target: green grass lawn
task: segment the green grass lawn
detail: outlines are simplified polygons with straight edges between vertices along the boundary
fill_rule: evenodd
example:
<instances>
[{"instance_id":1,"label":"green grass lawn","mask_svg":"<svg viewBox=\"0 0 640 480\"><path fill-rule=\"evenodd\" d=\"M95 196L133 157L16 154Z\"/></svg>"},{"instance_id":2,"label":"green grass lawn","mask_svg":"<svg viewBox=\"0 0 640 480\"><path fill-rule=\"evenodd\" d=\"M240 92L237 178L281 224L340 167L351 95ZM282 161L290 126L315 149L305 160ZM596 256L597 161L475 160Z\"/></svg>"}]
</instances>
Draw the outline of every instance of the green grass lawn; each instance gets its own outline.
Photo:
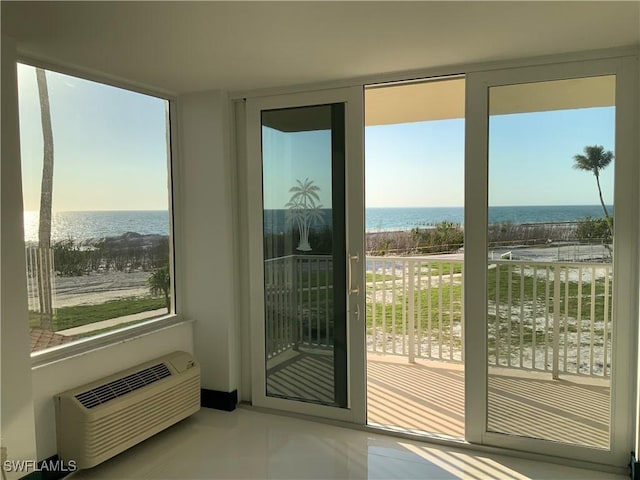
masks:
<instances>
[{"instance_id":1,"label":"green grass lawn","mask_svg":"<svg viewBox=\"0 0 640 480\"><path fill-rule=\"evenodd\" d=\"M462 273L462 263L433 263L429 265L427 262L420 262L420 269L416 268L414 271L415 278L420 277L425 281L430 274L433 277L437 277L441 274L448 277L451 273L456 274ZM391 282L395 278L397 283L402 283L403 267L397 264L395 271L396 275L393 274L393 269L392 264L388 264L384 276L381 271L383 262L379 261L375 261L376 272L375 277L375 282L380 283L384 281ZM370 283L374 281L374 277L373 272L369 271L366 274L366 282ZM399 263L394 261L393 263Z\"/></svg>"},{"instance_id":2,"label":"green grass lawn","mask_svg":"<svg viewBox=\"0 0 640 480\"><path fill-rule=\"evenodd\" d=\"M56 331L129 315L162 308L166 306L163 298L139 298L135 297L126 299L109 301L101 304L64 307L58 308L54 316L53 323L54 331ZM39 314L30 311L30 327L35 327L39 326Z\"/></svg>"},{"instance_id":3,"label":"green grass lawn","mask_svg":"<svg viewBox=\"0 0 640 480\"><path fill-rule=\"evenodd\" d=\"M497 297L503 309L507 307L509 300L509 290L511 290L511 309L513 314L519 313L521 304L532 310L535 302L536 317L544 317L548 307L549 316L553 315L554 293L553 273L550 273L548 285L546 279L538 277L534 278L530 270L523 272L517 267L508 268L504 265L497 269L492 269L487 272L488 292L488 300L495 303ZM581 286L581 296L578 300L579 286L577 281L568 281L561 280L560 291L560 312L564 317L565 313L570 317L577 318L579 309L582 320L590 320L591 316L592 299L591 294L592 284L584 281ZM604 319L605 293L605 279L595 279L595 290L594 317L596 321ZM609 306L608 319L611 320L611 311L612 305L611 298L612 288L609 284ZM569 325L569 331L576 331L578 326L574 323ZM525 316L532 316L530 313L525 312Z\"/></svg>"},{"instance_id":4,"label":"green grass lawn","mask_svg":"<svg viewBox=\"0 0 640 480\"><path fill-rule=\"evenodd\" d=\"M545 333L542 326L535 327L531 319L549 317L549 330L546 338L551 341L553 333L553 304L554 285L552 274L547 288L546 278L534 277L531 270L521 272L518 267L507 268L501 265L501 269L489 269L487 275L489 305L495 306L497 292L501 307L497 329L495 313L488 316L489 336L488 342L490 351L494 350L496 332L500 340L501 349L508 345L532 345L534 336L537 344L544 343ZM415 325L424 335L431 325L432 338L443 336L448 342L452 326L460 324L462 316L462 286L458 278L453 284L449 283L449 264L444 264L441 289L436 281L429 291L423 283L421 290L414 293L414 311L416 315ZM383 325L387 333L403 334L403 308L405 313L404 332L407 327L408 301L400 279L395 286L395 298L390 293L394 285L388 281L386 287L387 294L384 306L379 296L384 284L378 281L376 288L378 299L375 303L375 318L374 313L374 300L367 301L367 332L372 334L374 321L379 332ZM560 310L562 317L569 317L568 321L563 320L560 326L561 337L577 332L579 324L576 320L579 310L582 320L580 327L583 334L580 342L586 342L586 334L591 331L592 283L583 281L580 298L578 281L565 281L563 273L560 291ZM604 320L605 290L605 279L595 279L594 318L596 322ZM596 344L601 343L604 336L604 327L596 326L593 331ZM608 318L611 322L611 285L609 285L609 307ZM432 274L432 280L440 281L439 275ZM524 323L518 319L522 308ZM454 335L454 343L459 343L458 335ZM426 281L427 275L422 274L422 282ZM371 299L372 290L369 286L368 292Z\"/></svg>"},{"instance_id":5,"label":"green grass lawn","mask_svg":"<svg viewBox=\"0 0 640 480\"><path fill-rule=\"evenodd\" d=\"M449 335L451 324L459 324L462 317L462 286L459 281L452 284L443 282L441 286L433 285L430 290L423 285L421 290L414 290L414 313L416 317L415 325L416 331L426 332L429 327L438 334ZM380 301L375 302L375 320L376 328L380 329L384 324L386 331L391 332L395 325L396 332L402 332L403 309L407 317L409 310L408 298L398 290L394 301L390 294L385 305ZM368 301L366 306L367 310L367 333L373 333L373 319L374 302ZM450 308L453 301L453 310Z\"/></svg>"}]
</instances>

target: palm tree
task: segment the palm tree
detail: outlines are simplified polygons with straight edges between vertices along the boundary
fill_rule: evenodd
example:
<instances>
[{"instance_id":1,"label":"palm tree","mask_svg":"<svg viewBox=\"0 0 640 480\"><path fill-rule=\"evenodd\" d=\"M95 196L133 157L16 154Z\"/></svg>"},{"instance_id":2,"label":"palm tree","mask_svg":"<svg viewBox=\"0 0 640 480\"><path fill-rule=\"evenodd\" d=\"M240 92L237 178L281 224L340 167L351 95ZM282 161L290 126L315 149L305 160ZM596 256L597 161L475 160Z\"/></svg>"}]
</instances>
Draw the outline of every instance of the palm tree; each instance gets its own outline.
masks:
<instances>
[{"instance_id":1,"label":"palm tree","mask_svg":"<svg viewBox=\"0 0 640 480\"><path fill-rule=\"evenodd\" d=\"M584 155L579 154L574 156L574 163L573 168L580 170L589 171L593 173L596 179L599 196L611 238L613 238L613 223L606 206L603 197L600 182L600 172L610 164L614 158L613 152L609 151L604 151L604 147L600 145L584 146Z\"/></svg>"},{"instance_id":2,"label":"palm tree","mask_svg":"<svg viewBox=\"0 0 640 480\"><path fill-rule=\"evenodd\" d=\"M38 244L38 285L40 313L41 317L40 321L41 329L52 330L53 317L52 296L52 266L50 249L51 245L51 225L54 152L49 99L46 75L45 70L36 67L36 75L39 97L43 138L43 163L39 217Z\"/></svg>"},{"instance_id":3,"label":"palm tree","mask_svg":"<svg viewBox=\"0 0 640 480\"><path fill-rule=\"evenodd\" d=\"M317 204L319 197L318 193L321 189L306 177L304 181L296 180L297 184L290 188L289 191L292 195L289 202L284 206L288 208L287 217L288 221L295 221L298 227L300 235L299 244L296 250L305 251L309 251L312 249L309 243L309 234L311 225L322 220L322 205Z\"/></svg>"},{"instance_id":4,"label":"palm tree","mask_svg":"<svg viewBox=\"0 0 640 480\"><path fill-rule=\"evenodd\" d=\"M299 243L297 249L301 251L312 251L309 241L310 228L312 224L319 222L323 220L322 210L322 205L316 205L313 200L307 208L298 202L290 201L284 206L288 208L287 215L287 220L291 221L295 221L298 227L300 235Z\"/></svg>"},{"instance_id":5,"label":"palm tree","mask_svg":"<svg viewBox=\"0 0 640 480\"><path fill-rule=\"evenodd\" d=\"M170 313L170 275L168 266L165 266L158 269L152 274L148 280L148 282L152 295L158 295L163 294L165 299L165 303L168 313Z\"/></svg>"},{"instance_id":6,"label":"palm tree","mask_svg":"<svg viewBox=\"0 0 640 480\"><path fill-rule=\"evenodd\" d=\"M304 182L296 180L297 184L290 188L289 191L292 195L289 203L293 202L301 205L305 208L313 208L316 201L319 201L318 191L320 191L319 187L313 184L313 180L305 178Z\"/></svg>"}]
</instances>

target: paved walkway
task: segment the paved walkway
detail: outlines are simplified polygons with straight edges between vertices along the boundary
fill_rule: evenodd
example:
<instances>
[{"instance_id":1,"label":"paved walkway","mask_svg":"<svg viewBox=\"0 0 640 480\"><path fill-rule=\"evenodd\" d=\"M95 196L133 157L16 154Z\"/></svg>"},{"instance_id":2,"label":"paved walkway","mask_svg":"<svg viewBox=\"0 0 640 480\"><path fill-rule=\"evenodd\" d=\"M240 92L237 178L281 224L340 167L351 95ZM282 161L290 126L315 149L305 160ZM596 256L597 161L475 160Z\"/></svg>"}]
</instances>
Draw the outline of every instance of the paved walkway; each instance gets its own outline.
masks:
<instances>
[{"instance_id":1,"label":"paved walkway","mask_svg":"<svg viewBox=\"0 0 640 480\"><path fill-rule=\"evenodd\" d=\"M56 331L55 333L67 336L72 336L119 325L131 322L144 320L160 316L166 314L166 308L161 308L163 309L152 310L120 317L92 323L84 325L63 330Z\"/></svg>"}]
</instances>

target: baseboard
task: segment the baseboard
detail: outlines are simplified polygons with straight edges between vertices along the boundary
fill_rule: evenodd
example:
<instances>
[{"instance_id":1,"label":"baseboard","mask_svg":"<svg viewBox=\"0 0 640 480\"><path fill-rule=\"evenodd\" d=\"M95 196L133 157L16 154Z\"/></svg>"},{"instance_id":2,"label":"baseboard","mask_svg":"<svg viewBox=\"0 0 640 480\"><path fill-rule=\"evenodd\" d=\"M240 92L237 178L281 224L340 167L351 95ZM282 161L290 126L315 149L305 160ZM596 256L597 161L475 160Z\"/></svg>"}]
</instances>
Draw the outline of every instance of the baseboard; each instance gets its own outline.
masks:
<instances>
[{"instance_id":1,"label":"baseboard","mask_svg":"<svg viewBox=\"0 0 640 480\"><path fill-rule=\"evenodd\" d=\"M635 452L632 451L630 457L630 461L629 465L630 469L630 478L633 480L640 480L640 462L636 457Z\"/></svg>"},{"instance_id":2,"label":"baseboard","mask_svg":"<svg viewBox=\"0 0 640 480\"><path fill-rule=\"evenodd\" d=\"M228 411L232 411L236 409L238 401L238 394L237 389L231 392L227 392L205 389L201 389L201 405L202 407Z\"/></svg>"},{"instance_id":3,"label":"baseboard","mask_svg":"<svg viewBox=\"0 0 640 480\"><path fill-rule=\"evenodd\" d=\"M54 455L37 463L36 469L27 475L21 478L21 480L58 480L64 478L68 475L76 470L75 466L70 464L65 464L59 459L58 455Z\"/></svg>"}]
</instances>

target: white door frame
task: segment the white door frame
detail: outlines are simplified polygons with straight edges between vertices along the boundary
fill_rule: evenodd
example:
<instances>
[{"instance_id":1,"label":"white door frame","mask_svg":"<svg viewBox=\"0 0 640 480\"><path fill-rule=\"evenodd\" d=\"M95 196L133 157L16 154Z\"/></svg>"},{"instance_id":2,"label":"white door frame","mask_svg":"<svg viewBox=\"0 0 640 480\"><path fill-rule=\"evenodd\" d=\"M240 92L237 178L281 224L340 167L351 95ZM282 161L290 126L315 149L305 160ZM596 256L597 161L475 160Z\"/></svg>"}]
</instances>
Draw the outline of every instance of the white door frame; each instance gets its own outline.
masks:
<instances>
[{"instance_id":1,"label":"white door frame","mask_svg":"<svg viewBox=\"0 0 640 480\"><path fill-rule=\"evenodd\" d=\"M251 340L251 396L253 405L268 408L350 422L364 425L366 421L366 390L364 256L364 112L363 100L364 91L361 86L300 93L249 98L246 103L247 161L246 178L248 206L247 210L248 220L249 316ZM345 128L346 156L345 160L346 244L347 271L351 268L347 286L347 337L348 341L347 364L348 408L339 408L267 396L265 389L264 272L262 201L261 111L266 110L330 104L345 103Z\"/></svg>"},{"instance_id":2,"label":"white door frame","mask_svg":"<svg viewBox=\"0 0 640 480\"><path fill-rule=\"evenodd\" d=\"M584 61L470 73L466 76L465 232L465 284L464 288L465 348L465 421L466 439L470 442L618 466L627 464L634 437L634 389L637 360L634 347L637 336L638 307L636 303L638 288L638 162L637 141L638 127L637 58L624 57L601 60ZM616 325L612 337L614 348L612 354L610 451L487 432L487 343L486 339L487 285L486 270L487 260L488 154L488 110L489 88L495 86L605 75L616 74L615 190L614 197L616 224L614 266L615 285L612 302Z\"/></svg>"}]
</instances>

